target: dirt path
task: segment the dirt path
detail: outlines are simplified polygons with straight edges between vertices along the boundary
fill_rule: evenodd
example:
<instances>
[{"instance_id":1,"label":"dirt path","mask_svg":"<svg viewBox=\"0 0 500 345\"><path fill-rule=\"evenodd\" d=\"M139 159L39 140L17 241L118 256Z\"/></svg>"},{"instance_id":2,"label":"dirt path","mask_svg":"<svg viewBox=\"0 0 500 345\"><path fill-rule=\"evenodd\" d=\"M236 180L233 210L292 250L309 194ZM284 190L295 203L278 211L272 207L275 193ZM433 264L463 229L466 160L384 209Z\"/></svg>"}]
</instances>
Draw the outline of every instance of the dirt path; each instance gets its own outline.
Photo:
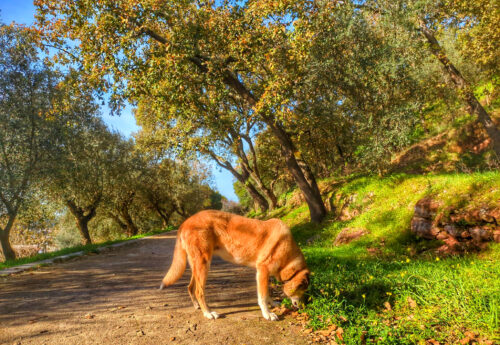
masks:
<instances>
[{"instance_id":1,"label":"dirt path","mask_svg":"<svg viewBox=\"0 0 500 345\"><path fill-rule=\"evenodd\" d=\"M307 344L305 338L301 337L299 328L286 319L275 322L264 321L257 305L255 275L253 269L233 265L217 259L213 261L207 284L207 300L212 309L222 315L218 320L206 320L201 313L193 309L187 290L190 274L189 269L176 284L162 291L158 290L159 283L171 261L175 240L175 232L151 237L107 253L87 256L38 270L0 279L0 344L217 344Z\"/></svg>"}]
</instances>

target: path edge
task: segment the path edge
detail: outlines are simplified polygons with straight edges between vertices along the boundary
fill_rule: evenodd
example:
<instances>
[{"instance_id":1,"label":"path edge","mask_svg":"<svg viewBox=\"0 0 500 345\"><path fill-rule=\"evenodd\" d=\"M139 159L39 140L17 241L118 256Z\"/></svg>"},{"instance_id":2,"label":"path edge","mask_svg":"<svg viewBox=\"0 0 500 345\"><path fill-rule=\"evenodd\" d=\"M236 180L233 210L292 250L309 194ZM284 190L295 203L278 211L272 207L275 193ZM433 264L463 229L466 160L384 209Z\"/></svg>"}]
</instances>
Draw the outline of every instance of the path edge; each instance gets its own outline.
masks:
<instances>
[{"instance_id":1,"label":"path edge","mask_svg":"<svg viewBox=\"0 0 500 345\"><path fill-rule=\"evenodd\" d=\"M176 233L177 230L173 230L162 233L150 235L136 239L123 241L123 242L116 243L96 248L95 251L88 252L82 251L72 253L51 258L11 267L0 270L0 277L5 277L9 276L13 274L21 273L26 271L31 270L50 265L67 261L71 259L81 257L92 253L97 254L105 253L122 246L133 244L148 238L162 234L169 234Z\"/></svg>"}]
</instances>

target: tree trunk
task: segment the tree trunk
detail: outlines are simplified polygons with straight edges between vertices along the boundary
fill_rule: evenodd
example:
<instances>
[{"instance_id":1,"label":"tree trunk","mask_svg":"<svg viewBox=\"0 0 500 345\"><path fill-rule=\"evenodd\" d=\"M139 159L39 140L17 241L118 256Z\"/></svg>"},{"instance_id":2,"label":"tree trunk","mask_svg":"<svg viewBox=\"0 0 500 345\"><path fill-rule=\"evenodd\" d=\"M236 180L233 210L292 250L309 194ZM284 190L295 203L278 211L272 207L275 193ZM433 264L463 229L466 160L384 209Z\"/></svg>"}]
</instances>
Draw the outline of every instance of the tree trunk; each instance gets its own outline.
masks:
<instances>
[{"instance_id":1,"label":"tree trunk","mask_svg":"<svg viewBox=\"0 0 500 345\"><path fill-rule=\"evenodd\" d=\"M315 179L307 165L307 178L299 165L295 157L296 149L288 133L282 128L280 124L276 122L274 117L268 116L263 116L263 120L267 124L278 140L282 147L282 151L285 157L286 163L289 171L293 177L297 185L302 192L308 205L312 222L320 223L327 213ZM223 78L224 82L231 87L252 106L256 106L257 100L255 97L230 71L226 71Z\"/></svg>"},{"instance_id":2,"label":"tree trunk","mask_svg":"<svg viewBox=\"0 0 500 345\"><path fill-rule=\"evenodd\" d=\"M87 207L88 211L87 212L83 209L75 204L72 200L66 200L66 204L75 218L77 227L79 230L82 237L82 241L84 245L91 244L92 242L89 232L88 227L88 223L96 214L96 209L98 204L100 200L100 196L90 207Z\"/></svg>"},{"instance_id":3,"label":"tree trunk","mask_svg":"<svg viewBox=\"0 0 500 345\"><path fill-rule=\"evenodd\" d=\"M127 225L121 220L119 216L111 212L110 211L109 216L114 219L117 224L118 224L122 231L126 233L127 229Z\"/></svg>"},{"instance_id":4,"label":"tree trunk","mask_svg":"<svg viewBox=\"0 0 500 345\"><path fill-rule=\"evenodd\" d=\"M260 177L252 170L248 170L247 166L243 165L241 168L245 170L245 174L248 174L255 183L256 186L253 186L253 184L249 183L249 186L245 186L250 194L251 192L256 193L256 198L261 199L263 198L262 194L267 198L266 202L268 208L273 209L277 208L277 199L272 190L265 186L263 182ZM249 190L249 187L253 187L252 191ZM261 205L261 200L259 200L259 205ZM253 196L251 197L256 199Z\"/></svg>"},{"instance_id":5,"label":"tree trunk","mask_svg":"<svg viewBox=\"0 0 500 345\"><path fill-rule=\"evenodd\" d=\"M282 151L285 157L287 167L294 179L297 185L302 192L308 205L312 222L320 223L327 213L317 184L313 175L305 176L295 157L296 149L288 133L276 122L274 117L268 116L263 116L263 120L267 124L278 140L282 147ZM256 97L229 71L225 72L223 78L225 83L232 88L253 107L257 102ZM311 171L308 166L306 170Z\"/></svg>"},{"instance_id":6,"label":"tree trunk","mask_svg":"<svg viewBox=\"0 0 500 345\"><path fill-rule=\"evenodd\" d=\"M255 202L260 208L261 212L265 212L269 209L269 205L268 201L264 198L250 181L248 171L244 170L243 174L239 174L236 170L232 169L228 171L230 171L235 177L245 188Z\"/></svg>"},{"instance_id":7,"label":"tree trunk","mask_svg":"<svg viewBox=\"0 0 500 345\"><path fill-rule=\"evenodd\" d=\"M463 94L464 98L468 105L468 110L471 115L476 114L479 121L483 126L492 142L492 146L498 160L500 160L500 130L495 125L488 114L476 98L469 84L463 77L459 71L451 62L435 37L433 32L429 29L423 20L420 20L420 29L430 45L430 50L442 64L456 86Z\"/></svg>"},{"instance_id":8,"label":"tree trunk","mask_svg":"<svg viewBox=\"0 0 500 345\"><path fill-rule=\"evenodd\" d=\"M9 216L9 219L4 229L0 229L0 243L2 252L5 259L6 260L12 260L16 258L16 255L14 251L11 246L9 238L10 234L10 231L12 227L14 222L15 216Z\"/></svg>"},{"instance_id":9,"label":"tree trunk","mask_svg":"<svg viewBox=\"0 0 500 345\"><path fill-rule=\"evenodd\" d=\"M175 210L173 210L169 212L164 209L161 208L158 204L154 204L154 206L153 206L157 213L160 217L162 219L163 227L166 228L168 227L168 224L171 216L174 211Z\"/></svg>"},{"instance_id":10,"label":"tree trunk","mask_svg":"<svg viewBox=\"0 0 500 345\"><path fill-rule=\"evenodd\" d=\"M126 212L125 209L122 213L122 215L125 221L127 228L127 234L129 237L137 235L139 231L133 220L130 215L127 208Z\"/></svg>"},{"instance_id":11,"label":"tree trunk","mask_svg":"<svg viewBox=\"0 0 500 345\"><path fill-rule=\"evenodd\" d=\"M248 137L246 140L250 147L253 155L254 166L252 167L243 148L243 143L240 138L238 142L237 155L241 160L241 164L242 168L245 172L245 175L249 175L256 185L256 187L261 195L263 194L267 197L268 203L271 207L271 209L275 209L278 203L278 200L271 189L266 186L260 177L259 171L257 165L257 158L251 141Z\"/></svg>"},{"instance_id":12,"label":"tree trunk","mask_svg":"<svg viewBox=\"0 0 500 345\"><path fill-rule=\"evenodd\" d=\"M85 245L92 244L92 241L89 232L88 227L88 223L90 219L87 218L89 217L77 217L76 220L76 224L79 230L82 237L82 243Z\"/></svg>"},{"instance_id":13,"label":"tree trunk","mask_svg":"<svg viewBox=\"0 0 500 345\"><path fill-rule=\"evenodd\" d=\"M303 172L294 156L294 154L290 146L282 146L282 151L286 159L286 163L289 171L292 175L298 186L301 190L304 196L309 208L311 219L312 222L320 223L326 215L326 209L320 194L319 189L313 176L308 176L310 181L305 177ZM314 183L310 186L309 182Z\"/></svg>"},{"instance_id":14,"label":"tree trunk","mask_svg":"<svg viewBox=\"0 0 500 345\"><path fill-rule=\"evenodd\" d=\"M275 209L277 206L277 198L272 189L266 186L262 180L258 169L256 152L253 146L252 140L249 135L241 135L247 143L250 149L252 155L253 167L250 163L245 152L243 147L243 143L241 139L239 139L238 148L237 150L243 166L252 179L255 183L257 188L261 194L264 194L268 201L271 209Z\"/></svg>"},{"instance_id":15,"label":"tree trunk","mask_svg":"<svg viewBox=\"0 0 500 345\"><path fill-rule=\"evenodd\" d=\"M267 212L269 208L269 204L267 200L259 193L253 184L248 181L248 178L246 182L239 181L244 185L245 188L252 198L257 204L262 212Z\"/></svg>"}]
</instances>

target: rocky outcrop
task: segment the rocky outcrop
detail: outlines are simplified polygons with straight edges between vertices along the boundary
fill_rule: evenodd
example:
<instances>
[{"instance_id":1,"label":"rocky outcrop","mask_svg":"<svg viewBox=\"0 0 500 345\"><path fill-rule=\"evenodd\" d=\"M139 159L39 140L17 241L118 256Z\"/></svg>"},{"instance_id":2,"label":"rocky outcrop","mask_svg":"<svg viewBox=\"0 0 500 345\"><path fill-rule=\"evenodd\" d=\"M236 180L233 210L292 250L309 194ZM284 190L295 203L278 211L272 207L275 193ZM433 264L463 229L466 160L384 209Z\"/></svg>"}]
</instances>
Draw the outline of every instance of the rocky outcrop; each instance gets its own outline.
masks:
<instances>
[{"instance_id":1,"label":"rocky outcrop","mask_svg":"<svg viewBox=\"0 0 500 345\"><path fill-rule=\"evenodd\" d=\"M457 253L472 250L484 249L489 241L493 241L500 242L500 206L497 208L481 208L473 210L465 210L457 211L452 209L440 210L441 206L439 202L428 197L418 201L415 206L414 215L411 222L411 229L412 233L421 238L428 239L435 239L443 241L443 245L437 250L446 253Z\"/></svg>"}]
</instances>

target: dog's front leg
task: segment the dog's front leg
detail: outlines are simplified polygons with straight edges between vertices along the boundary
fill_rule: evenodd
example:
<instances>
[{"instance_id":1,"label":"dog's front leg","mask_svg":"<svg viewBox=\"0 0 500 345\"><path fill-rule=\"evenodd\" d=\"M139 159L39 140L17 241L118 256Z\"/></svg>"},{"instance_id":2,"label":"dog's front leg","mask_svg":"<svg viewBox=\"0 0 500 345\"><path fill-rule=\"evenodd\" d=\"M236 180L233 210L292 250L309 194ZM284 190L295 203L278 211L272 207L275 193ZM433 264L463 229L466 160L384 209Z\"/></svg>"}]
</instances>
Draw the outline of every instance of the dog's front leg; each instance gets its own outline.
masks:
<instances>
[{"instance_id":1,"label":"dog's front leg","mask_svg":"<svg viewBox=\"0 0 500 345\"><path fill-rule=\"evenodd\" d=\"M268 306L269 294L268 287L269 273L266 267L258 266L257 269L257 276L258 298L258 303L261 309L263 316L266 320L277 321L278 319L277 315L269 311Z\"/></svg>"}]
</instances>

